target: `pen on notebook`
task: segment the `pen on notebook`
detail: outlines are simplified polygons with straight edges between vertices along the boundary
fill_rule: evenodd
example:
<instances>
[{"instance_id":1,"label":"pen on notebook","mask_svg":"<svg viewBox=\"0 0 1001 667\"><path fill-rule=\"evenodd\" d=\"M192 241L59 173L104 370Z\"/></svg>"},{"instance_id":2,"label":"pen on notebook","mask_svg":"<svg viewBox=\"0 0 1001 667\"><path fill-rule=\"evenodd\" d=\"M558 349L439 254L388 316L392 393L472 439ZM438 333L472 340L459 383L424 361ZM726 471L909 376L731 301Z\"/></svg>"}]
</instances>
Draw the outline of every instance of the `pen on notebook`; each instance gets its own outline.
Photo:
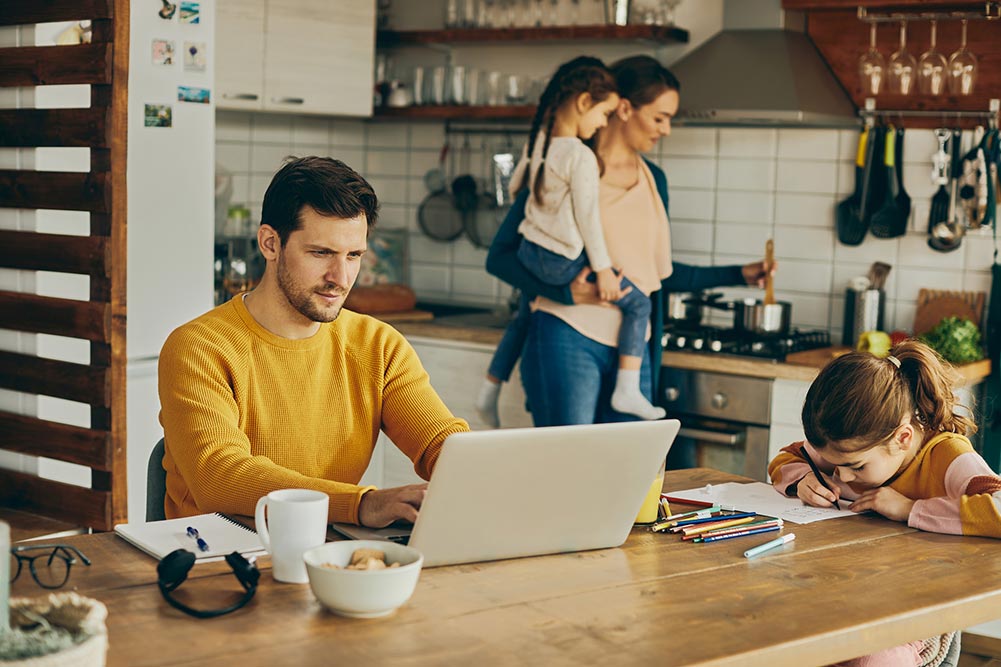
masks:
<instances>
[{"instance_id":1,"label":"pen on notebook","mask_svg":"<svg viewBox=\"0 0 1001 667\"><path fill-rule=\"evenodd\" d=\"M833 493L833 490L827 482L819 469L807 452L805 446L799 450L822 486ZM840 510L840 505L836 499L833 504L836 509Z\"/></svg>"},{"instance_id":2,"label":"pen on notebook","mask_svg":"<svg viewBox=\"0 0 1001 667\"><path fill-rule=\"evenodd\" d=\"M747 550L743 553L746 558L752 558L775 548L785 545L795 539L795 533L789 533Z\"/></svg>"},{"instance_id":3,"label":"pen on notebook","mask_svg":"<svg viewBox=\"0 0 1001 667\"><path fill-rule=\"evenodd\" d=\"M198 531L194 527L188 526L186 532L188 536L194 539L200 551L204 552L209 550L209 546L205 540L201 538Z\"/></svg>"},{"instance_id":4,"label":"pen on notebook","mask_svg":"<svg viewBox=\"0 0 1001 667\"><path fill-rule=\"evenodd\" d=\"M725 540L744 536L776 531L781 530L782 526L777 525L773 526L742 531L722 535L700 538L694 541L696 542L705 543Z\"/></svg>"}]
</instances>

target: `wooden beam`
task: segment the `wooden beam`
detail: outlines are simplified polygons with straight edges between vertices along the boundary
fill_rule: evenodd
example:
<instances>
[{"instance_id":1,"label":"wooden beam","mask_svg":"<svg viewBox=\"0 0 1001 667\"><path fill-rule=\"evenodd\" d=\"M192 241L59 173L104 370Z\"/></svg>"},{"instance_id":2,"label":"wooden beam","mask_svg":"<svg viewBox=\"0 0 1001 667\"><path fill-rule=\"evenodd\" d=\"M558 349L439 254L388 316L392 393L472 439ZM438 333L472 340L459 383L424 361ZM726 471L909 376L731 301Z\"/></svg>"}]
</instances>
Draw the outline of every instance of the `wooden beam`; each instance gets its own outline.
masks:
<instances>
[{"instance_id":1,"label":"wooden beam","mask_svg":"<svg viewBox=\"0 0 1001 667\"><path fill-rule=\"evenodd\" d=\"M99 107L72 109L14 109L0 110L0 146L9 147L104 147L107 143L107 125L108 109Z\"/></svg>"},{"instance_id":2,"label":"wooden beam","mask_svg":"<svg viewBox=\"0 0 1001 667\"><path fill-rule=\"evenodd\" d=\"M109 141L111 163L109 209L111 223L110 238L110 316L110 382L112 399L108 425L112 438L112 465L109 484L102 484L99 474L92 475L92 486L110 489L111 498L110 511L113 523L125 522L128 518L126 389L127 385L126 367L127 271L127 157L128 135L130 27L130 0L114 0L115 17L110 30L114 46L113 69L110 103ZM95 21L95 30L101 30L102 21ZM102 286L91 280L92 290ZM92 410L92 419L100 416L97 410ZM94 348L99 346L92 345L92 359L95 358Z\"/></svg>"},{"instance_id":3,"label":"wooden beam","mask_svg":"<svg viewBox=\"0 0 1001 667\"><path fill-rule=\"evenodd\" d=\"M0 387L24 393L56 397L106 408L110 404L109 369L90 365L74 363L5 351L0 351Z\"/></svg>"},{"instance_id":4,"label":"wooden beam","mask_svg":"<svg viewBox=\"0 0 1001 667\"><path fill-rule=\"evenodd\" d=\"M95 43L67 46L20 47L0 48L0 87L17 87L62 84L104 84L112 82L112 45L107 43Z\"/></svg>"},{"instance_id":5,"label":"wooden beam","mask_svg":"<svg viewBox=\"0 0 1001 667\"><path fill-rule=\"evenodd\" d=\"M110 434L106 431L91 429L0 411L0 449L36 456L40 456L103 470L110 470L112 465L112 450Z\"/></svg>"},{"instance_id":6,"label":"wooden beam","mask_svg":"<svg viewBox=\"0 0 1001 667\"><path fill-rule=\"evenodd\" d=\"M56 272L105 276L109 268L108 247L109 243L107 237L50 234L5 230L0 230L0 267L11 269L51 271Z\"/></svg>"},{"instance_id":7,"label":"wooden beam","mask_svg":"<svg viewBox=\"0 0 1001 667\"><path fill-rule=\"evenodd\" d=\"M0 469L0 505L14 509L23 509L42 515L56 517L66 522L78 524L105 531L113 530L114 525L110 515L110 497L109 493L71 485L17 472Z\"/></svg>"},{"instance_id":8,"label":"wooden beam","mask_svg":"<svg viewBox=\"0 0 1001 667\"><path fill-rule=\"evenodd\" d=\"M101 18L109 18L113 15L110 0L47 0L43 2L36 0L4 0L3 12L0 12L0 25L17 25L41 23L71 21Z\"/></svg>"},{"instance_id":9,"label":"wooden beam","mask_svg":"<svg viewBox=\"0 0 1001 667\"><path fill-rule=\"evenodd\" d=\"M107 188L108 177L106 172L57 172L10 170L0 170L0 207L13 208L72 210L97 212L102 213L107 211L109 207Z\"/></svg>"},{"instance_id":10,"label":"wooden beam","mask_svg":"<svg viewBox=\"0 0 1001 667\"><path fill-rule=\"evenodd\" d=\"M0 291L0 327L14 330L34 333L43 333L84 339L99 342L109 342L111 323L110 306L105 303L48 297L25 293L5 291Z\"/></svg>"}]
</instances>

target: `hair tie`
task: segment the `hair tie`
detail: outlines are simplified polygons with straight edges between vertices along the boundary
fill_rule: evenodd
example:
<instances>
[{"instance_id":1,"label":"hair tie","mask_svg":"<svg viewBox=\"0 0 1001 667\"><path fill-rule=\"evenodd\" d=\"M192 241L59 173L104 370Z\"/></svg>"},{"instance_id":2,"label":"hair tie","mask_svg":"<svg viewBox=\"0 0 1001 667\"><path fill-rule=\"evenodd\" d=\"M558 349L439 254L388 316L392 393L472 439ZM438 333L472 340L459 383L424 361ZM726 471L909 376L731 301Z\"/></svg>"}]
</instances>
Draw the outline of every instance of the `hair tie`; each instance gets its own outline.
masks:
<instances>
[{"instance_id":1,"label":"hair tie","mask_svg":"<svg viewBox=\"0 0 1001 667\"><path fill-rule=\"evenodd\" d=\"M901 363L899 359L892 355L888 355L886 358L897 368L899 369L901 367Z\"/></svg>"}]
</instances>

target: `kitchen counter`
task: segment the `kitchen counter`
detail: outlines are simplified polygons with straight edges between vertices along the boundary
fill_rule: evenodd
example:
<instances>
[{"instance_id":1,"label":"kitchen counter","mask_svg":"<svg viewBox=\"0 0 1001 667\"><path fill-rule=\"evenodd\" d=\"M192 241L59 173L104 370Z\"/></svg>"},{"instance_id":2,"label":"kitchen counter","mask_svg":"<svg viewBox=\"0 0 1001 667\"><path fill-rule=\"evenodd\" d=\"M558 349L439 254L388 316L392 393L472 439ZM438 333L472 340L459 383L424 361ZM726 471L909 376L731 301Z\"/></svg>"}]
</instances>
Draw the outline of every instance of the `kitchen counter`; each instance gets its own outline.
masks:
<instances>
[{"instance_id":1,"label":"kitchen counter","mask_svg":"<svg viewBox=\"0 0 1001 667\"><path fill-rule=\"evenodd\" d=\"M829 361L849 351L849 347L835 346L791 354L785 362L727 355L714 355L677 351L665 351L662 356L662 364L670 367L763 378L797 380L811 382ZM463 316L435 318L427 321L393 323L396 328L407 337L413 336L495 346L499 343L503 333L502 324L462 321ZM990 359L956 367L967 383L975 384L990 375L991 369Z\"/></svg>"}]
</instances>

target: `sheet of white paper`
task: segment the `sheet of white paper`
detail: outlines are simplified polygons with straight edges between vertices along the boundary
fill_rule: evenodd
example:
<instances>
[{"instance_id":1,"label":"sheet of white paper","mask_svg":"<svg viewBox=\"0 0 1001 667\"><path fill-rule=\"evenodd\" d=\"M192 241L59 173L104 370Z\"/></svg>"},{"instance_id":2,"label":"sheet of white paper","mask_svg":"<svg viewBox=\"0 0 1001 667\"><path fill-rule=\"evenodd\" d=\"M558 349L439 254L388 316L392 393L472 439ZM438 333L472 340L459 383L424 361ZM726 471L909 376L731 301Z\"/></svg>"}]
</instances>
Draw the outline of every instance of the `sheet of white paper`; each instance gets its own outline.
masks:
<instances>
[{"instance_id":1,"label":"sheet of white paper","mask_svg":"<svg viewBox=\"0 0 1001 667\"><path fill-rule=\"evenodd\" d=\"M857 516L845 507L850 507L851 502L847 500L839 500L842 509L812 507L804 504L801 500L782 496L770 485L761 482L745 483L727 483L668 493L672 497L732 506L736 509L778 518L794 523L801 524L846 516Z\"/></svg>"}]
</instances>

